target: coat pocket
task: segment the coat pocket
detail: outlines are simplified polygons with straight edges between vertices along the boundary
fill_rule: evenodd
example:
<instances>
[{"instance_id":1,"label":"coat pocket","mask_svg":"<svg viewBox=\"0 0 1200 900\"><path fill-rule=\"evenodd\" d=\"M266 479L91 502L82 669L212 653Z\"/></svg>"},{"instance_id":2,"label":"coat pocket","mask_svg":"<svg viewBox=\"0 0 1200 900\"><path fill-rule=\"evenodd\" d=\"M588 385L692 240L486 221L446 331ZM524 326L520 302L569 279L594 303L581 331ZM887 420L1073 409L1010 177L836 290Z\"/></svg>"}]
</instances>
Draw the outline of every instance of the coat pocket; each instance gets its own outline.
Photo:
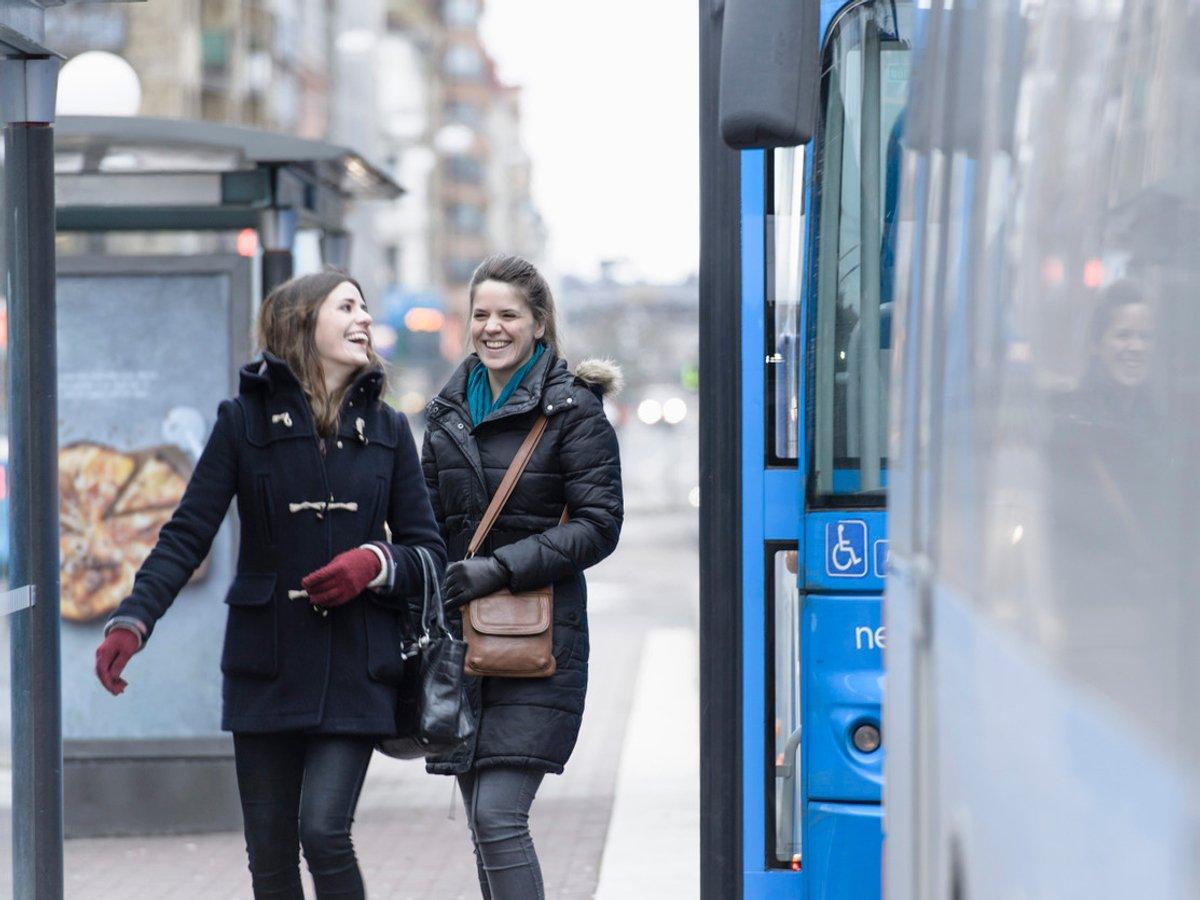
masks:
<instances>
[{"instance_id":1,"label":"coat pocket","mask_svg":"<svg viewBox=\"0 0 1200 900\"><path fill-rule=\"evenodd\" d=\"M229 675L263 678L274 678L278 673L278 645L276 605L273 598L277 575L271 573L238 573L226 594L225 602L229 606L221 664L222 672Z\"/></svg>"},{"instance_id":2,"label":"coat pocket","mask_svg":"<svg viewBox=\"0 0 1200 900\"><path fill-rule=\"evenodd\" d=\"M399 685L403 679L405 668L402 652L403 641L401 630L404 624L404 613L381 603L368 592L366 603L362 603L367 649L367 671L371 678L384 683Z\"/></svg>"}]
</instances>

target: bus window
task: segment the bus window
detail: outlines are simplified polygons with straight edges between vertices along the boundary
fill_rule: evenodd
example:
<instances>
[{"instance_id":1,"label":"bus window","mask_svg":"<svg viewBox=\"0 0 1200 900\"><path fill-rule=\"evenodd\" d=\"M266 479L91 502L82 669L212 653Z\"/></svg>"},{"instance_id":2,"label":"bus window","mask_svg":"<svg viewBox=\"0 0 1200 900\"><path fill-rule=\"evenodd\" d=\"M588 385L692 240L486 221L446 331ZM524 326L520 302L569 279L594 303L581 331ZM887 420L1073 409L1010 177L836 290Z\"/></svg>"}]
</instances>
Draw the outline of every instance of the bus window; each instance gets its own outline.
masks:
<instances>
[{"instance_id":1,"label":"bus window","mask_svg":"<svg viewBox=\"0 0 1200 900\"><path fill-rule=\"evenodd\" d=\"M774 867L798 868L801 860L801 789L800 766L801 715L800 694L801 682L800 633L801 599L798 584L798 552L793 548L773 551L769 562L767 576L769 580L767 596L771 598L774 618L774 669L771 682L774 700L773 733L766 744L773 754L774 787L773 804L774 813L773 849L769 864Z\"/></svg>"},{"instance_id":2,"label":"bus window","mask_svg":"<svg viewBox=\"0 0 1200 900\"><path fill-rule=\"evenodd\" d=\"M799 368L801 356L800 309L805 243L804 187L805 169L804 146L778 149L772 153L771 172L773 211L768 218L768 245L770 256L768 270L767 352L768 430L767 446L770 450L772 464L795 464L798 457L799 431Z\"/></svg>"},{"instance_id":3,"label":"bus window","mask_svg":"<svg viewBox=\"0 0 1200 900\"><path fill-rule=\"evenodd\" d=\"M866 3L851 10L836 24L826 50L822 94L822 120L816 152L817 230L816 312L813 333L813 476L810 484L815 503L882 504L886 480L886 428L891 336L892 274L896 238L902 132L909 67L909 32L912 14L909 4Z\"/></svg>"}]
</instances>

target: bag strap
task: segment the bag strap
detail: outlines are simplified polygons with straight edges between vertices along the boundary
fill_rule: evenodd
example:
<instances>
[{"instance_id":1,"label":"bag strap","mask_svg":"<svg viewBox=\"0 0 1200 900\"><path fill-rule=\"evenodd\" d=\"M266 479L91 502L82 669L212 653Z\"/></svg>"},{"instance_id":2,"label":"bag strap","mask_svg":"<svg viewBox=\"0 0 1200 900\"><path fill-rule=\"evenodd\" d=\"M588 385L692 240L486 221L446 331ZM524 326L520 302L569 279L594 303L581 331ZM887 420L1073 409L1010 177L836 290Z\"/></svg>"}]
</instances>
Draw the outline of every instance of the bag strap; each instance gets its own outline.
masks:
<instances>
[{"instance_id":1,"label":"bag strap","mask_svg":"<svg viewBox=\"0 0 1200 900\"><path fill-rule=\"evenodd\" d=\"M443 634L449 633L446 626L439 579L429 550L421 545L415 547L421 562L423 586L423 600L421 621L423 636L427 643L430 637L430 627L436 625L438 631Z\"/></svg>"},{"instance_id":2,"label":"bag strap","mask_svg":"<svg viewBox=\"0 0 1200 900\"><path fill-rule=\"evenodd\" d=\"M541 414L517 451L470 542L465 558L472 558L483 543L511 494L530 459L548 424L547 416Z\"/></svg>"}]
</instances>

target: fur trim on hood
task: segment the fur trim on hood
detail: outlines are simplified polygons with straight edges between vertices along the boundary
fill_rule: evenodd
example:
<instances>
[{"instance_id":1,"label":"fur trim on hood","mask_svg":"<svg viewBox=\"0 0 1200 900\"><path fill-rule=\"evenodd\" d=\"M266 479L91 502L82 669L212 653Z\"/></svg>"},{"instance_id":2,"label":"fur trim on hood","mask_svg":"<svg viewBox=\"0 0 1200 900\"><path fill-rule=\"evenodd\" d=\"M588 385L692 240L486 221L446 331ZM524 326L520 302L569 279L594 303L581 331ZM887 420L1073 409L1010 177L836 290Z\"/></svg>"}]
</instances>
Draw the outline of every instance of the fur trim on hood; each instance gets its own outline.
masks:
<instances>
[{"instance_id":1,"label":"fur trim on hood","mask_svg":"<svg viewBox=\"0 0 1200 900\"><path fill-rule=\"evenodd\" d=\"M624 382L622 371L614 360L594 358L583 360L577 365L574 373L576 378L586 383L601 395L615 395L622 389Z\"/></svg>"}]
</instances>

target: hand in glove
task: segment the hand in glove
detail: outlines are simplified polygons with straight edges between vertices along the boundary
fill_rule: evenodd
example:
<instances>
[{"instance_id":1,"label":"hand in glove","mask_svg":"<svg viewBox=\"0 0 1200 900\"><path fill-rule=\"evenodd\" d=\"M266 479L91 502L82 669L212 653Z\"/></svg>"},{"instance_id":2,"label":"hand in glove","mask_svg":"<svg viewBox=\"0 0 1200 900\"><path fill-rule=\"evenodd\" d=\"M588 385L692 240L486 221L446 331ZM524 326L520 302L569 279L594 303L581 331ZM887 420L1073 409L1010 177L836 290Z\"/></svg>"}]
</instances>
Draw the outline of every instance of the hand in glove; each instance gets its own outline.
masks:
<instances>
[{"instance_id":1,"label":"hand in glove","mask_svg":"<svg viewBox=\"0 0 1200 900\"><path fill-rule=\"evenodd\" d=\"M446 609L456 609L477 598L491 593L507 585L509 578L509 572L501 562L493 557L474 557L453 563L447 567L443 584L443 604Z\"/></svg>"},{"instance_id":2,"label":"hand in glove","mask_svg":"<svg viewBox=\"0 0 1200 900\"><path fill-rule=\"evenodd\" d=\"M131 629L123 627L113 627L97 649L95 655L96 661L95 668L97 676L104 688L115 696L121 694L128 684L120 675L132 656L139 649L140 639Z\"/></svg>"},{"instance_id":3,"label":"hand in glove","mask_svg":"<svg viewBox=\"0 0 1200 900\"><path fill-rule=\"evenodd\" d=\"M328 564L304 577L301 582L311 605L330 608L342 605L362 593L381 571L382 563L375 552L363 546L339 554Z\"/></svg>"}]
</instances>

